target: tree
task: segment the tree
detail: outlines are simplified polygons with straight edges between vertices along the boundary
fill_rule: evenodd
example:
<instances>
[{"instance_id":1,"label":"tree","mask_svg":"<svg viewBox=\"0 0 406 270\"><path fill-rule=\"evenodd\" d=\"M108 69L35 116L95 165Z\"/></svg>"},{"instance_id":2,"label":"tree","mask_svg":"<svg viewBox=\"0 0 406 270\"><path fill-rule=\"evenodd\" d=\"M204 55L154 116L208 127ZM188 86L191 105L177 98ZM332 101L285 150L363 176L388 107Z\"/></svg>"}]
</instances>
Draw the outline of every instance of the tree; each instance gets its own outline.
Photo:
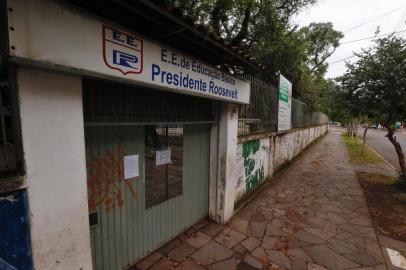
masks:
<instances>
[{"instance_id":1,"label":"tree","mask_svg":"<svg viewBox=\"0 0 406 270\"><path fill-rule=\"evenodd\" d=\"M344 37L342 33L333 29L333 24L330 22L327 23L312 23L308 26L300 29L300 33L303 37L303 39L306 44L306 50L309 57L307 63L310 67L311 71L317 74L323 75L327 72L328 65L326 61L334 52L339 45L339 41Z\"/></svg>"},{"instance_id":2,"label":"tree","mask_svg":"<svg viewBox=\"0 0 406 270\"><path fill-rule=\"evenodd\" d=\"M340 79L343 87L350 97L359 103L363 102L364 106L365 114L378 115L382 118L382 124L387 130L386 136L393 145L398 156L400 168L400 178L406 182L406 170L405 157L402 149L395 135L395 122L406 117L406 71L405 67L406 61L406 41L401 38L392 36L385 38L377 39L374 46L357 55L359 59L355 64L347 64L348 71Z\"/></svg>"},{"instance_id":3,"label":"tree","mask_svg":"<svg viewBox=\"0 0 406 270\"><path fill-rule=\"evenodd\" d=\"M345 123L350 117L350 113L347 105L346 94L342 89L336 82L332 80L328 80L327 85L323 92L320 110L326 113L331 121Z\"/></svg>"},{"instance_id":4,"label":"tree","mask_svg":"<svg viewBox=\"0 0 406 270\"><path fill-rule=\"evenodd\" d=\"M293 85L293 96L306 102L312 110L317 110L321 105L324 88L328 87L327 81L323 77L327 69L326 60L336 49L343 34L333 29L332 23L313 23L306 27L300 28L291 22L292 16L303 9L315 4L318 0L189 0L166 0L170 8L178 8L186 15L190 16L197 22L206 26L210 30L234 46L237 46L261 63L265 68L261 74L257 74L260 79L277 84L279 72L291 81ZM236 71L235 67L221 67L226 70Z\"/></svg>"},{"instance_id":5,"label":"tree","mask_svg":"<svg viewBox=\"0 0 406 270\"><path fill-rule=\"evenodd\" d=\"M263 0L167 0L167 5L171 8L179 8L184 14L192 17L200 24L208 26L210 30L236 45L240 45L244 43L249 44L254 42L259 36L256 30L260 30L262 24L268 24L276 19L287 25L294 14L305 8L315 4L318 0L273 0L275 1ZM272 32L272 28L267 30Z\"/></svg>"},{"instance_id":6,"label":"tree","mask_svg":"<svg viewBox=\"0 0 406 270\"><path fill-rule=\"evenodd\" d=\"M297 26L291 25L290 20L293 14L308 6L315 4L318 0L277 0L273 1L265 0L180 0L167 0L169 7L173 7L181 9L185 15L190 16L199 23L207 26L208 29L223 38L234 46L240 47L263 64L266 68L263 73L263 79L277 81L279 71L281 72L293 82L297 79L303 64L307 58L303 42L297 32Z\"/></svg>"}]
</instances>

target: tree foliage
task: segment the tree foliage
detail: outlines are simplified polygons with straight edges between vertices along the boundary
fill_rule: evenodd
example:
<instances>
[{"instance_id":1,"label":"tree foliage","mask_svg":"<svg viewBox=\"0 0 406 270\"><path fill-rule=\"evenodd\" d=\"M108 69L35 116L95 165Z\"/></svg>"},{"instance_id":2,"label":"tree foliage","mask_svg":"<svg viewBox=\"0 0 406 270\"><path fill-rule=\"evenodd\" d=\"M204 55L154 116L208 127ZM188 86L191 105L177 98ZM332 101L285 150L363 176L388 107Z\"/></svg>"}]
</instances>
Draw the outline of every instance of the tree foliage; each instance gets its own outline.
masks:
<instances>
[{"instance_id":1,"label":"tree foliage","mask_svg":"<svg viewBox=\"0 0 406 270\"><path fill-rule=\"evenodd\" d=\"M262 63L266 68L261 75L262 79L276 83L280 72L293 83L293 96L304 98L309 95L313 85L318 93L325 84L323 77L327 69L326 60L334 51L343 35L334 29L332 23L313 23L307 27L301 28L291 22L292 16L302 10L315 4L318 0L189 0L167 0L169 6L181 9L185 14L194 18L198 23L206 25L209 30L222 37L233 45L242 48L252 56ZM320 92L316 95L312 93L314 98L309 100L311 107L317 108L320 101Z\"/></svg>"},{"instance_id":2,"label":"tree foliage","mask_svg":"<svg viewBox=\"0 0 406 270\"><path fill-rule=\"evenodd\" d=\"M340 38L343 38L343 34L341 32L334 30L332 22L326 23L312 23L308 26L302 28L299 32L303 35L303 39L306 45L306 50L309 57L307 62L312 72L323 75L327 70L328 65L327 65L326 61L334 52L339 45Z\"/></svg>"},{"instance_id":3,"label":"tree foliage","mask_svg":"<svg viewBox=\"0 0 406 270\"><path fill-rule=\"evenodd\" d=\"M347 64L348 71L339 79L348 96L352 101L353 111L361 111L371 116L381 115L385 116L382 123L387 126L394 125L396 121L405 118L406 110L406 40L395 37L390 37L377 40L375 46L358 54L359 60L353 64Z\"/></svg>"},{"instance_id":4,"label":"tree foliage","mask_svg":"<svg viewBox=\"0 0 406 270\"><path fill-rule=\"evenodd\" d=\"M393 36L385 38L378 39L373 47L365 50L361 53L357 55L359 59L355 64L347 64L348 71L339 79L346 94L350 110L354 114L363 114L373 118L379 118L383 125L388 131L387 137L394 146L399 158L399 162L401 169L401 176L406 181L406 168L404 155L401 147L394 134L396 121L400 121L406 118L406 40Z\"/></svg>"}]
</instances>

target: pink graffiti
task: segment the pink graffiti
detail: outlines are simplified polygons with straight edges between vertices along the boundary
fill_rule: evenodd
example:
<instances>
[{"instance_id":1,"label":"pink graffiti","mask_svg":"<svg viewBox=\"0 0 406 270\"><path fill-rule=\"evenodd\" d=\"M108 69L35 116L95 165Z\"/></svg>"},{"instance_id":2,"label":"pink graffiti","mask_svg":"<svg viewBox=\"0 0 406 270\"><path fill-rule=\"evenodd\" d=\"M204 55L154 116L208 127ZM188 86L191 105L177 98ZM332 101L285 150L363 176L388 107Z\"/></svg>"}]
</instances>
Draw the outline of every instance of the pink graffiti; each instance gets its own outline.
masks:
<instances>
[{"instance_id":1,"label":"pink graffiti","mask_svg":"<svg viewBox=\"0 0 406 270\"><path fill-rule=\"evenodd\" d=\"M119 182L124 180L124 166L123 162L124 154L123 146L121 145L112 150L107 150L103 157L93 157L88 164L88 178L87 182L89 193L88 203L89 207L89 211L95 210L98 206L103 205L106 211L109 211L117 207L122 208L125 204ZM136 194L130 181L125 181L126 186L130 190L132 197L136 197Z\"/></svg>"}]
</instances>

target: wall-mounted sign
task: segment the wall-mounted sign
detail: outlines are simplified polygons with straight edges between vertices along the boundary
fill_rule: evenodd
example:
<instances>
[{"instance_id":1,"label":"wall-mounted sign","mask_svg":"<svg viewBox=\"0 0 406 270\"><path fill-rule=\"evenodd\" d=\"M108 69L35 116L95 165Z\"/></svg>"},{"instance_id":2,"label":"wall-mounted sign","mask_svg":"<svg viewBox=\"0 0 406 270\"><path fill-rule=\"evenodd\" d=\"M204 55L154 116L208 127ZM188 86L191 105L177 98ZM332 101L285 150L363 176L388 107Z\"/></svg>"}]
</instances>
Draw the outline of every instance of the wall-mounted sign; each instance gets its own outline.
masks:
<instances>
[{"instance_id":1,"label":"wall-mounted sign","mask_svg":"<svg viewBox=\"0 0 406 270\"><path fill-rule=\"evenodd\" d=\"M171 162L171 149L164 149L166 150L162 150L156 151L156 166L164 165L172 163Z\"/></svg>"},{"instance_id":2,"label":"wall-mounted sign","mask_svg":"<svg viewBox=\"0 0 406 270\"><path fill-rule=\"evenodd\" d=\"M279 99L278 120L278 130L286 130L291 128L291 115L292 85L284 76L280 75L279 82Z\"/></svg>"},{"instance_id":3,"label":"wall-mounted sign","mask_svg":"<svg viewBox=\"0 0 406 270\"><path fill-rule=\"evenodd\" d=\"M129 156L124 156L124 179L128 179L132 178L140 176L139 175L139 156L137 155L131 155Z\"/></svg>"},{"instance_id":4,"label":"wall-mounted sign","mask_svg":"<svg viewBox=\"0 0 406 270\"><path fill-rule=\"evenodd\" d=\"M111 68L120 71L123 75L132 74L138 74L142 73L143 67L143 40L133 35L116 30L107 26L103 26L103 54L104 62L107 66Z\"/></svg>"},{"instance_id":5,"label":"wall-mounted sign","mask_svg":"<svg viewBox=\"0 0 406 270\"><path fill-rule=\"evenodd\" d=\"M65 68L71 71L93 73L99 76L110 77L140 84L153 86L175 92L238 103L248 104L250 95L250 83L237 78L214 67L205 64L199 60L168 47L147 40L125 29L102 22L52 1L42 0L35 1L25 0L9 0L9 6L14 10L8 14L9 26L14 28L9 31L10 56L13 61L27 62L39 62L40 64L61 69Z\"/></svg>"}]
</instances>

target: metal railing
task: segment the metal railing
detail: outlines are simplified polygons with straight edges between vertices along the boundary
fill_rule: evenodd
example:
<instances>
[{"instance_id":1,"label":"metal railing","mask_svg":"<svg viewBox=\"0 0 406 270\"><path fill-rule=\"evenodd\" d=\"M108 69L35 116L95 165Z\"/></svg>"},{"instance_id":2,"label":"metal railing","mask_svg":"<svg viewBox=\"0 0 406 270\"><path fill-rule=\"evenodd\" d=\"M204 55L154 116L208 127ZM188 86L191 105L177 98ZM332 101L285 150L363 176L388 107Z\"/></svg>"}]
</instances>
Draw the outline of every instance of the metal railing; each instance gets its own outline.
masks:
<instances>
[{"instance_id":1,"label":"metal railing","mask_svg":"<svg viewBox=\"0 0 406 270\"><path fill-rule=\"evenodd\" d=\"M244 79L251 81L251 89L250 104L246 105L240 105L238 113L239 117L238 126L238 135L240 136L255 133L270 131L277 131L278 110L278 89L262 81L251 76L245 76Z\"/></svg>"},{"instance_id":2,"label":"metal railing","mask_svg":"<svg viewBox=\"0 0 406 270\"><path fill-rule=\"evenodd\" d=\"M307 104L297 99L292 98L292 109L291 114L292 128L300 128L319 125L326 124L328 124L328 116L325 114L321 112L315 112L311 110Z\"/></svg>"},{"instance_id":3,"label":"metal railing","mask_svg":"<svg viewBox=\"0 0 406 270\"><path fill-rule=\"evenodd\" d=\"M251 89L250 104L246 105L240 105L238 112L239 119L238 124L238 136L248 135L257 133L277 131L278 125L278 98L279 92L278 88L275 87L251 76L246 75L246 76L241 77L251 82ZM328 117L324 113L311 111L308 105L301 101L294 98L292 98L291 119L291 128L300 128L324 124L328 124Z\"/></svg>"}]
</instances>

